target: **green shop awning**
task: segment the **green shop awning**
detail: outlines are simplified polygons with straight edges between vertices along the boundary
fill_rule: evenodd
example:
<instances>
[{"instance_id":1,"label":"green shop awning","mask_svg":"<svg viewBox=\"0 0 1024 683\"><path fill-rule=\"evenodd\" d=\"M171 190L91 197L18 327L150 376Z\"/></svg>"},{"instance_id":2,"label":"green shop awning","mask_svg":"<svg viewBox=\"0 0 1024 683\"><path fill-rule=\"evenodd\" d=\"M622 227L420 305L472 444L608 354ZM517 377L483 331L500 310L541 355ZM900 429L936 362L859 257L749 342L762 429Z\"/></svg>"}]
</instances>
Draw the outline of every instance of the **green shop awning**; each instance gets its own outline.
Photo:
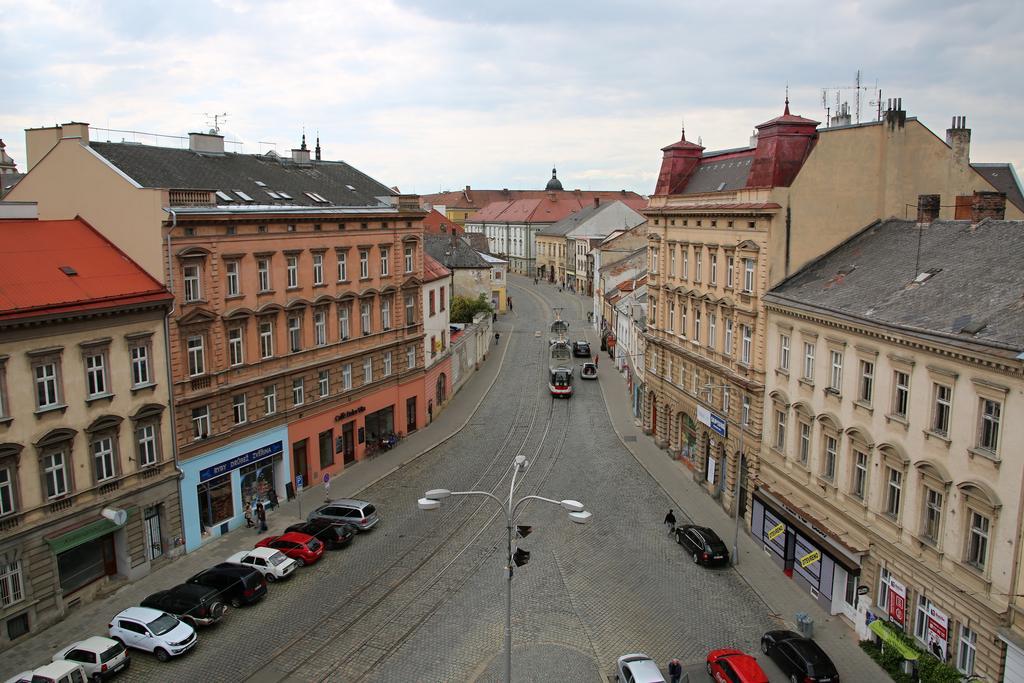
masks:
<instances>
[{"instance_id":1,"label":"green shop awning","mask_svg":"<svg viewBox=\"0 0 1024 683\"><path fill-rule=\"evenodd\" d=\"M54 537L45 539L53 552L57 555L69 550L114 532L121 528L105 517Z\"/></svg>"},{"instance_id":2,"label":"green shop awning","mask_svg":"<svg viewBox=\"0 0 1024 683\"><path fill-rule=\"evenodd\" d=\"M896 631L883 620L878 619L869 623L869 629L881 638L885 645L894 649L900 653L907 660L916 660L920 657L920 653L915 649L904 642Z\"/></svg>"}]
</instances>

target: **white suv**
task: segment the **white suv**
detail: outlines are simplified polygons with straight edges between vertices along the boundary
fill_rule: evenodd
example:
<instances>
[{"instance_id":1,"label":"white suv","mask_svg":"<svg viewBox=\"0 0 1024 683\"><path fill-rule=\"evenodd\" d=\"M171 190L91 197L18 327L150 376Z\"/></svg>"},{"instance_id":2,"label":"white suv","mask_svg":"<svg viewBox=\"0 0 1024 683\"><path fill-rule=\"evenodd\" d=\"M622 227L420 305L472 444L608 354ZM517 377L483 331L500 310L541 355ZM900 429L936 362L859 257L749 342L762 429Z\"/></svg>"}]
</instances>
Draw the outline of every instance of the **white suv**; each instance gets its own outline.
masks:
<instances>
[{"instance_id":1,"label":"white suv","mask_svg":"<svg viewBox=\"0 0 1024 683\"><path fill-rule=\"evenodd\" d=\"M257 547L252 550L235 553L225 561L229 563L238 564L258 570L269 582L287 578L292 575L298 564L295 560L284 555L280 550L264 547Z\"/></svg>"},{"instance_id":2,"label":"white suv","mask_svg":"<svg viewBox=\"0 0 1024 683\"><path fill-rule=\"evenodd\" d=\"M194 629L166 612L143 607L131 607L117 614L108 625L110 637L127 646L151 652L162 662L168 661L171 657L181 655L196 645L197 639Z\"/></svg>"},{"instance_id":3,"label":"white suv","mask_svg":"<svg viewBox=\"0 0 1024 683\"><path fill-rule=\"evenodd\" d=\"M128 668L130 664L130 659L123 644L109 638L98 636L94 636L77 642L63 648L53 655L52 661L56 662L65 660L82 666L89 677L94 681L100 681Z\"/></svg>"}]
</instances>

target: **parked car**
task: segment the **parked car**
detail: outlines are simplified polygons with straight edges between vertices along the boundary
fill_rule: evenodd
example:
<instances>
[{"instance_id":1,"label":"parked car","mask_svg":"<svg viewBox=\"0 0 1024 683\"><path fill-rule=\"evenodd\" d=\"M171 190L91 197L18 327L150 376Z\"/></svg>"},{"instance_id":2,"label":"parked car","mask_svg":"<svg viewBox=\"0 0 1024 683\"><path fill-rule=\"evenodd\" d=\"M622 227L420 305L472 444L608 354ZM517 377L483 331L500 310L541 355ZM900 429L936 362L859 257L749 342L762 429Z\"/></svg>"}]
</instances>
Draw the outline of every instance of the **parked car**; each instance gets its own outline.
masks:
<instances>
[{"instance_id":1,"label":"parked car","mask_svg":"<svg viewBox=\"0 0 1024 683\"><path fill-rule=\"evenodd\" d=\"M582 357L591 358L591 351L589 343L585 341L575 341L572 346L573 357Z\"/></svg>"},{"instance_id":2,"label":"parked car","mask_svg":"<svg viewBox=\"0 0 1024 683\"><path fill-rule=\"evenodd\" d=\"M707 673L718 683L769 683L769 679L754 657L735 649L718 649L709 653L706 662Z\"/></svg>"},{"instance_id":3,"label":"parked car","mask_svg":"<svg viewBox=\"0 0 1024 683\"><path fill-rule=\"evenodd\" d=\"M122 611L115 616L108 625L110 637L120 642L125 646L151 652L162 662L168 661L171 657L182 655L197 644L197 636L193 628L168 613L144 607L132 607Z\"/></svg>"},{"instance_id":4,"label":"parked car","mask_svg":"<svg viewBox=\"0 0 1024 683\"><path fill-rule=\"evenodd\" d=\"M31 683L33 674L33 671L30 670L21 672L3 682L5 683Z\"/></svg>"},{"instance_id":5,"label":"parked car","mask_svg":"<svg viewBox=\"0 0 1024 683\"><path fill-rule=\"evenodd\" d=\"M31 672L30 680L34 683L86 683L86 673L83 666L76 662L59 660L40 667Z\"/></svg>"},{"instance_id":6,"label":"parked car","mask_svg":"<svg viewBox=\"0 0 1024 683\"><path fill-rule=\"evenodd\" d=\"M714 531L708 528L694 525L684 525L676 528L675 533L677 542L685 548L692 556L694 563L706 566L715 565L727 565L729 561L729 552L725 544Z\"/></svg>"},{"instance_id":7,"label":"parked car","mask_svg":"<svg viewBox=\"0 0 1024 683\"><path fill-rule=\"evenodd\" d=\"M308 516L309 521L319 518L327 519L333 522L345 522L353 525L361 532L369 530L378 523L379 518L374 505L366 501L351 499L339 499L330 502L312 511Z\"/></svg>"},{"instance_id":8,"label":"parked car","mask_svg":"<svg viewBox=\"0 0 1024 683\"><path fill-rule=\"evenodd\" d=\"M288 532L279 536L268 536L259 540L256 547L272 548L278 550L295 561L301 566L313 564L319 560L324 551L324 544L316 539L309 535L296 532Z\"/></svg>"},{"instance_id":9,"label":"parked car","mask_svg":"<svg viewBox=\"0 0 1024 683\"><path fill-rule=\"evenodd\" d=\"M290 577L298 566L296 561L284 555L281 551L271 548L257 547L252 550L238 552L227 558L226 562L252 568L260 572L268 582L272 582Z\"/></svg>"},{"instance_id":10,"label":"parked car","mask_svg":"<svg viewBox=\"0 0 1024 683\"><path fill-rule=\"evenodd\" d=\"M582 379L597 379L598 375L598 366L592 362L587 362L582 364L580 375Z\"/></svg>"},{"instance_id":11,"label":"parked car","mask_svg":"<svg viewBox=\"0 0 1024 683\"><path fill-rule=\"evenodd\" d=\"M294 524L286 528L286 532L297 532L309 535L324 543L328 550L338 549L347 546L358 532L355 526L346 522L337 522L321 517L305 522Z\"/></svg>"},{"instance_id":12,"label":"parked car","mask_svg":"<svg viewBox=\"0 0 1024 683\"><path fill-rule=\"evenodd\" d=\"M769 656L790 679L805 683L839 683L840 679L837 669L824 651L812 640L792 631L780 630L766 632L761 638L761 650Z\"/></svg>"},{"instance_id":13,"label":"parked car","mask_svg":"<svg viewBox=\"0 0 1024 683\"><path fill-rule=\"evenodd\" d=\"M665 680L658 666L652 658L645 654L635 653L619 657L616 664L616 682L621 683L665 683Z\"/></svg>"},{"instance_id":14,"label":"parked car","mask_svg":"<svg viewBox=\"0 0 1024 683\"><path fill-rule=\"evenodd\" d=\"M167 590L157 592L147 597L141 602L141 606L167 612L195 627L212 625L220 620L226 612L226 607L218 589L201 585L184 583Z\"/></svg>"},{"instance_id":15,"label":"parked car","mask_svg":"<svg viewBox=\"0 0 1024 683\"><path fill-rule=\"evenodd\" d=\"M267 595L267 581L260 572L253 568L227 563L220 563L212 567L200 572L188 579L186 583L207 586L218 590L222 599L226 601L234 608L256 603Z\"/></svg>"},{"instance_id":16,"label":"parked car","mask_svg":"<svg viewBox=\"0 0 1024 683\"><path fill-rule=\"evenodd\" d=\"M100 636L93 636L65 647L52 656L52 661L56 662L65 660L81 665L87 676L97 683L121 671L129 669L130 663L130 658L124 645L115 640Z\"/></svg>"}]
</instances>

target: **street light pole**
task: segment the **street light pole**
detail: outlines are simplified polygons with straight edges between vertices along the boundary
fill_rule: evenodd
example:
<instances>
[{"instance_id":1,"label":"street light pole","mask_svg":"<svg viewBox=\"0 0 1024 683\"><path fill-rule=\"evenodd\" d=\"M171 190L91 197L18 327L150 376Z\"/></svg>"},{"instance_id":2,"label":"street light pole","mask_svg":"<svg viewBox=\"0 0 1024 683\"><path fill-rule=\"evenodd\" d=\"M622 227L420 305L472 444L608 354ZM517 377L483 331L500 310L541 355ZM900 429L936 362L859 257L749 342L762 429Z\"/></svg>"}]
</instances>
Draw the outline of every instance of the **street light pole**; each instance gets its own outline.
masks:
<instances>
[{"instance_id":1,"label":"street light pole","mask_svg":"<svg viewBox=\"0 0 1024 683\"><path fill-rule=\"evenodd\" d=\"M514 460L508 499L503 501L487 491L452 491L445 489L435 489L427 491L424 498L417 500L420 510L431 511L439 509L441 500L450 496L484 496L496 502L506 518L507 542L507 564L505 634L505 679L507 683L512 682L512 630L511 625L512 603L512 583L514 570L513 545L513 531L520 506L530 500L537 500L561 506L568 512L571 521L581 524L588 523L593 515L579 502L571 499L557 500L535 495L527 495L513 502L517 475L527 468L529 464L525 456L519 455Z\"/></svg>"}]
</instances>

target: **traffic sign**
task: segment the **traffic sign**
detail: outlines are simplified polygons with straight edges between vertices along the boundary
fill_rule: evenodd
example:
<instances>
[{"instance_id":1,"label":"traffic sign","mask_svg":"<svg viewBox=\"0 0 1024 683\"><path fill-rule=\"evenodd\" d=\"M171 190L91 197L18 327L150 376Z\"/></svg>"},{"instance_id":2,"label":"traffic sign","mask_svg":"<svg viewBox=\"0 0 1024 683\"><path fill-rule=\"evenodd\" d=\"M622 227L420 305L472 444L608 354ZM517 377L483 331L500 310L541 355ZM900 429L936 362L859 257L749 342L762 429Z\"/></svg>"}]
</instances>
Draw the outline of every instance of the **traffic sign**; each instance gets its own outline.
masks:
<instances>
[{"instance_id":1,"label":"traffic sign","mask_svg":"<svg viewBox=\"0 0 1024 683\"><path fill-rule=\"evenodd\" d=\"M302 475L298 474L296 477L296 488L301 490L303 488L304 484L304 480Z\"/></svg>"},{"instance_id":2,"label":"traffic sign","mask_svg":"<svg viewBox=\"0 0 1024 683\"><path fill-rule=\"evenodd\" d=\"M330 480L330 475L328 472L324 472L323 477L323 482L324 484L328 484Z\"/></svg>"},{"instance_id":3,"label":"traffic sign","mask_svg":"<svg viewBox=\"0 0 1024 683\"><path fill-rule=\"evenodd\" d=\"M773 540L779 535L785 531L785 523L780 523L769 530L767 534L768 540Z\"/></svg>"},{"instance_id":4,"label":"traffic sign","mask_svg":"<svg viewBox=\"0 0 1024 683\"><path fill-rule=\"evenodd\" d=\"M722 437L727 437L727 425L726 420L722 417L701 406L697 406L697 413L698 421L707 426Z\"/></svg>"},{"instance_id":5,"label":"traffic sign","mask_svg":"<svg viewBox=\"0 0 1024 683\"><path fill-rule=\"evenodd\" d=\"M821 555L820 551L815 550L800 558L800 563L801 567L805 568L814 563L820 560Z\"/></svg>"}]
</instances>

